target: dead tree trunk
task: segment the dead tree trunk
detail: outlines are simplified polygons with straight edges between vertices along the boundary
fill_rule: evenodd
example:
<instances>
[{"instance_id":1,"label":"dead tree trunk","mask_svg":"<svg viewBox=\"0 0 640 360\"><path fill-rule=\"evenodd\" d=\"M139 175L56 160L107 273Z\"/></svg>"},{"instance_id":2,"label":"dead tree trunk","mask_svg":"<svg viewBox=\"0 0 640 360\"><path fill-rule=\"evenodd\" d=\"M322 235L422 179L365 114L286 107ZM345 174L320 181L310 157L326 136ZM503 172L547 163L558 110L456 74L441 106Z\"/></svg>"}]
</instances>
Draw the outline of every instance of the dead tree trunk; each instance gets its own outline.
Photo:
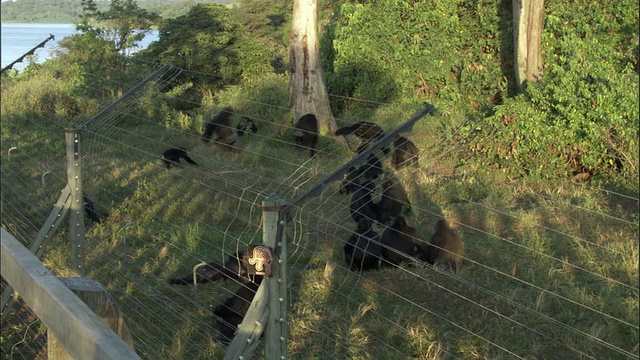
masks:
<instances>
[{"instance_id":1,"label":"dead tree trunk","mask_svg":"<svg viewBox=\"0 0 640 360\"><path fill-rule=\"evenodd\" d=\"M536 82L542 77L542 67L541 40L543 25L544 0L513 0L514 34L515 64L516 82L519 89L521 89L525 81L532 82Z\"/></svg>"},{"instance_id":2,"label":"dead tree trunk","mask_svg":"<svg viewBox=\"0 0 640 360\"><path fill-rule=\"evenodd\" d=\"M290 38L290 91L289 110L294 122L302 116L309 113L315 114L318 120L321 134L334 134L338 127L332 114L324 81L319 51L317 29L317 0L294 0L292 26ZM335 139L346 145L342 136Z\"/></svg>"}]
</instances>

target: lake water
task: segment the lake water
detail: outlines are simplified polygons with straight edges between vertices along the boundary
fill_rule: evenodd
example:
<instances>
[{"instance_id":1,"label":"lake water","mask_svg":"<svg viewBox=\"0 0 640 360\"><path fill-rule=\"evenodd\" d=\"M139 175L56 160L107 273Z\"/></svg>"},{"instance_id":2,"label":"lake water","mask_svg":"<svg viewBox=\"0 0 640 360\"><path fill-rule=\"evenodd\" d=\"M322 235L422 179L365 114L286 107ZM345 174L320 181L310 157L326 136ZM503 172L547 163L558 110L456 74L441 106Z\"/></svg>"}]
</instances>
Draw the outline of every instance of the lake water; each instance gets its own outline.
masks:
<instances>
[{"instance_id":1,"label":"lake water","mask_svg":"<svg viewBox=\"0 0 640 360\"><path fill-rule=\"evenodd\" d=\"M1 39L1 68L5 67L52 35L54 35L54 39L47 42L45 46L36 50L34 59L38 62L42 62L53 57L56 49L58 49L58 42L67 36L75 33L75 25L71 24L52 24L30 23L2 23L0 35ZM145 48L153 41L158 40L158 31L154 31L146 35L140 43L138 48L132 50L139 50ZM28 65L28 61L26 58L23 62L15 64L13 68L20 71Z\"/></svg>"}]
</instances>

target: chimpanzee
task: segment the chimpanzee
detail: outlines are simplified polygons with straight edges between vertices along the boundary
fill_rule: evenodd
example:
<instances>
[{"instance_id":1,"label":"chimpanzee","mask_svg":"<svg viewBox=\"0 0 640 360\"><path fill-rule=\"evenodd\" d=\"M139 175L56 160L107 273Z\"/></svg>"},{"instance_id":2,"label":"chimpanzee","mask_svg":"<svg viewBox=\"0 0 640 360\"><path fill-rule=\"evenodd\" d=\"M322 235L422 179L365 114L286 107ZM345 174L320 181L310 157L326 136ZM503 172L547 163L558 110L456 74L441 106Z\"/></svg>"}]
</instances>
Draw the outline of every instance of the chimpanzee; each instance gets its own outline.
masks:
<instances>
[{"instance_id":1,"label":"chimpanzee","mask_svg":"<svg viewBox=\"0 0 640 360\"><path fill-rule=\"evenodd\" d=\"M379 126L373 123L369 122L358 122L353 125L339 128L335 133L335 135L345 136L348 135L354 135L362 140L362 142L359 146L357 150L358 154L363 151L372 143L382 138L385 134L383 129ZM385 155L389 153L388 146L383 149Z\"/></svg>"},{"instance_id":2,"label":"chimpanzee","mask_svg":"<svg viewBox=\"0 0 640 360\"><path fill-rule=\"evenodd\" d=\"M309 154L312 159L315 154L315 148L317 144L318 140L318 122L316 116L312 114L306 114L299 119L295 124L294 133L295 141L298 146L309 149Z\"/></svg>"},{"instance_id":3,"label":"chimpanzee","mask_svg":"<svg viewBox=\"0 0 640 360\"><path fill-rule=\"evenodd\" d=\"M339 194L348 194L352 193L358 189L360 182L367 180L374 180L384 173L380 159L376 155L370 154L366 163L358 168L352 166L346 171L344 179L341 183L339 189Z\"/></svg>"},{"instance_id":4,"label":"chimpanzee","mask_svg":"<svg viewBox=\"0 0 640 360\"><path fill-rule=\"evenodd\" d=\"M224 303L219 305L214 309L213 314L214 320L216 320L219 326L220 335L219 340L224 343L230 342L234 337L238 327L242 322L245 315L261 283L264 276L256 275L253 281L240 285L234 295L226 299Z\"/></svg>"},{"instance_id":5,"label":"chimpanzee","mask_svg":"<svg viewBox=\"0 0 640 360\"><path fill-rule=\"evenodd\" d=\"M234 146L238 136L235 130L231 126L230 119L233 114L233 109L230 107L225 108L212 119L206 126L203 135L203 142L208 143L215 131L216 137L214 140L215 143L221 145L225 150L232 151L234 150L233 144Z\"/></svg>"},{"instance_id":6,"label":"chimpanzee","mask_svg":"<svg viewBox=\"0 0 640 360\"><path fill-rule=\"evenodd\" d=\"M462 261L464 253L464 246L459 236L449 225L444 219L442 219L437 221L434 227L435 233L432 235L431 242L428 248L428 252L427 263L434 265L438 263L442 263L456 273Z\"/></svg>"},{"instance_id":7,"label":"chimpanzee","mask_svg":"<svg viewBox=\"0 0 640 360\"><path fill-rule=\"evenodd\" d=\"M394 149L391 162L395 169L397 170L406 165L410 165L416 168L418 167L419 151L415 144L405 137L399 136L393 141Z\"/></svg>"},{"instance_id":8,"label":"chimpanzee","mask_svg":"<svg viewBox=\"0 0 640 360\"><path fill-rule=\"evenodd\" d=\"M181 169L180 159L184 159L187 163L198 166L198 164L188 156L187 149L183 147L181 148L171 148L164 151L162 155L162 160L168 169L170 169L172 164L177 167Z\"/></svg>"},{"instance_id":9,"label":"chimpanzee","mask_svg":"<svg viewBox=\"0 0 640 360\"><path fill-rule=\"evenodd\" d=\"M198 284L202 284L214 281L230 279L241 280L247 273L247 265L245 260L243 260L244 252L239 252L234 255L230 255L223 265L214 261L201 267L196 270L196 280ZM188 275L180 278L172 278L167 280L168 284L174 284L181 285L194 284L193 274Z\"/></svg>"},{"instance_id":10,"label":"chimpanzee","mask_svg":"<svg viewBox=\"0 0 640 360\"><path fill-rule=\"evenodd\" d=\"M339 192L341 194L349 194L355 191L359 186L359 177L360 173L358 169L353 166L351 166L345 174L345 177L341 184L340 183Z\"/></svg>"},{"instance_id":11,"label":"chimpanzee","mask_svg":"<svg viewBox=\"0 0 640 360\"><path fill-rule=\"evenodd\" d=\"M83 194L83 199L84 209L87 217L88 217L91 222L100 223L105 219L107 218L107 216L99 214L95 209L93 201L85 194Z\"/></svg>"},{"instance_id":12,"label":"chimpanzee","mask_svg":"<svg viewBox=\"0 0 640 360\"><path fill-rule=\"evenodd\" d=\"M346 264L354 271L366 271L379 268L381 263L381 254L380 238L378 233L374 231L373 226L374 222L366 218L361 218L358 223L356 233L351 235L344 246L344 252Z\"/></svg>"},{"instance_id":13,"label":"chimpanzee","mask_svg":"<svg viewBox=\"0 0 640 360\"><path fill-rule=\"evenodd\" d=\"M353 219L358 224L361 218L366 218L372 221L375 221L377 217L375 206L372 199L372 194L375 188L375 183L371 180L364 180L364 183L357 182L355 189L352 195L350 205L350 212Z\"/></svg>"},{"instance_id":14,"label":"chimpanzee","mask_svg":"<svg viewBox=\"0 0 640 360\"><path fill-rule=\"evenodd\" d=\"M382 255L386 262L386 264L398 266L403 261L407 262L415 258L422 261L426 261L428 247L421 234L414 228L408 225L403 216L397 216L393 224L384 230L381 237L382 249Z\"/></svg>"},{"instance_id":15,"label":"chimpanzee","mask_svg":"<svg viewBox=\"0 0 640 360\"><path fill-rule=\"evenodd\" d=\"M377 156L373 154L369 154L366 162L358 169L361 176L365 179L369 179L374 180L378 178L379 176L383 174L383 169L382 164L380 160Z\"/></svg>"},{"instance_id":16,"label":"chimpanzee","mask_svg":"<svg viewBox=\"0 0 640 360\"><path fill-rule=\"evenodd\" d=\"M381 223L387 223L391 221L401 214L403 207L407 207L410 211L410 202L404 189L397 179L388 179L383 182L383 192L378 202L373 206L377 215L377 220Z\"/></svg>"}]
</instances>

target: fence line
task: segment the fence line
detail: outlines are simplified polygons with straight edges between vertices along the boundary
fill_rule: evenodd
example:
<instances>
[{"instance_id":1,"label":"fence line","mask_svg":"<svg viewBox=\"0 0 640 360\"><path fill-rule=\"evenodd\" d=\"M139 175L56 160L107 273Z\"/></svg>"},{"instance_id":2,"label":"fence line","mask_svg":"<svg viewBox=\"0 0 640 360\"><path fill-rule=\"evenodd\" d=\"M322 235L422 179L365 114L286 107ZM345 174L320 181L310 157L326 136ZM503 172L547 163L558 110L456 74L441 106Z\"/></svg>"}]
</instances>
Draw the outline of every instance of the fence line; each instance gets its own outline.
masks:
<instances>
[{"instance_id":1,"label":"fence line","mask_svg":"<svg viewBox=\"0 0 640 360\"><path fill-rule=\"evenodd\" d=\"M596 215L626 216L603 208L589 211L583 226L557 223L555 208L539 213L528 196L513 197L515 207L476 191L485 189L472 184L483 177L464 166L445 176L431 171L441 164L448 165L448 157L461 140L444 132L423 140L423 128L437 128L438 122L419 122L417 133L409 136L420 148L420 166L394 172L410 193L413 211L408 220L427 236L434 219L445 217L457 223L466 245L463 268L457 275L422 267L406 267L361 273L346 269L341 247L354 229L348 214L349 200L330 183L340 175L347 153L321 139L319 155L313 161L289 154L290 140L273 130L279 120L253 109L239 108L235 117L247 115L257 121L261 131L239 141L247 150L240 156L223 156L200 142L199 127L183 128L158 119L147 119L121 104L85 131L86 158L88 193L97 197L96 203L115 216L88 229L87 264L91 275L111 287L133 322L139 356L146 358L216 358L228 348L210 339L219 330L211 326L211 304L219 304L233 292L234 280L203 285L197 314L188 288L167 285L165 280L200 262L213 260L258 241L260 200L271 192L285 197L291 210L286 230L291 252L285 260L294 286L289 288L292 339L290 350L292 357L344 358L350 357L425 358L464 358L467 351L479 351L481 356L499 359L517 356L606 358L633 355L635 345L615 334L637 334L637 320L623 311L633 312L632 306L624 305L638 295L637 284L628 280L635 272L623 273L617 263L634 260L638 245L631 246L638 225L613 227L606 240L593 237L586 221L598 222ZM166 172L158 160L163 148L186 145L199 166ZM585 210L559 193L529 195L580 214ZM120 262L122 245L118 238L122 224L137 222L130 230L128 262ZM180 113L191 125L206 120L217 105L208 104L190 119ZM12 168L4 173L30 178L15 170L23 152L12 153ZM593 293L608 301L602 304L581 294L588 281ZM18 203L6 199L6 208L20 212ZM613 247L613 241L629 237L626 247ZM518 187L517 183L496 183L491 186ZM32 189L11 185L21 195ZM247 326L254 317L247 312ZM238 340L245 333L240 325Z\"/></svg>"},{"instance_id":2,"label":"fence line","mask_svg":"<svg viewBox=\"0 0 640 360\"><path fill-rule=\"evenodd\" d=\"M141 358L119 337L83 302L43 265L38 259L2 227L1 232L1 252L0 273L17 291L68 352L75 359L111 359L116 360Z\"/></svg>"}]
</instances>

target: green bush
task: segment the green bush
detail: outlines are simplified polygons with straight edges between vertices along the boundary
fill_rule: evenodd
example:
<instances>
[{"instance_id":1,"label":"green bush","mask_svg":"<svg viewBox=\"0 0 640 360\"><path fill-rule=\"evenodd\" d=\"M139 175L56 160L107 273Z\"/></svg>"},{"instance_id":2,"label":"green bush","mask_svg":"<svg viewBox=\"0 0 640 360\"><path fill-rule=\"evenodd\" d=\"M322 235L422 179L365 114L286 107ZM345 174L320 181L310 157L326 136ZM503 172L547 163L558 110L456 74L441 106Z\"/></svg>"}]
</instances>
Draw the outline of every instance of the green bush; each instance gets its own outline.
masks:
<instances>
[{"instance_id":1,"label":"green bush","mask_svg":"<svg viewBox=\"0 0 640 360\"><path fill-rule=\"evenodd\" d=\"M3 120L25 117L55 117L62 121L67 121L80 115L94 112L97 105L96 101L82 97L77 96L69 91L67 84L55 75L58 73L55 67L51 67L51 62L43 65L37 64L30 65L20 73L10 76L3 76L2 85L2 99L1 103Z\"/></svg>"},{"instance_id":2,"label":"green bush","mask_svg":"<svg viewBox=\"0 0 640 360\"><path fill-rule=\"evenodd\" d=\"M472 141L472 149L486 156L489 163L496 164L513 175L533 174L548 177L576 175L582 173L610 175L618 172L630 179L638 177L638 138L639 112L637 57L638 31L636 26L634 47L628 21L635 16L621 11L618 15L600 6L587 4L581 13L575 8L554 8L546 16L543 40L545 68L542 80L537 84L529 84L523 94L506 100L503 105L496 106L494 115L487 118L481 134ZM588 14L590 22L582 22Z\"/></svg>"},{"instance_id":3,"label":"green bush","mask_svg":"<svg viewBox=\"0 0 640 360\"><path fill-rule=\"evenodd\" d=\"M376 102L398 102L403 103L439 100L462 112L493 104L498 93L506 92L509 85L503 72L500 54L511 53L510 42L503 41L503 36L511 37L508 24L501 20L500 2L496 1L480 3L472 7L462 1L410 2L395 0L387 0L360 4L344 4L322 40L329 93L336 95L364 99Z\"/></svg>"}]
</instances>

